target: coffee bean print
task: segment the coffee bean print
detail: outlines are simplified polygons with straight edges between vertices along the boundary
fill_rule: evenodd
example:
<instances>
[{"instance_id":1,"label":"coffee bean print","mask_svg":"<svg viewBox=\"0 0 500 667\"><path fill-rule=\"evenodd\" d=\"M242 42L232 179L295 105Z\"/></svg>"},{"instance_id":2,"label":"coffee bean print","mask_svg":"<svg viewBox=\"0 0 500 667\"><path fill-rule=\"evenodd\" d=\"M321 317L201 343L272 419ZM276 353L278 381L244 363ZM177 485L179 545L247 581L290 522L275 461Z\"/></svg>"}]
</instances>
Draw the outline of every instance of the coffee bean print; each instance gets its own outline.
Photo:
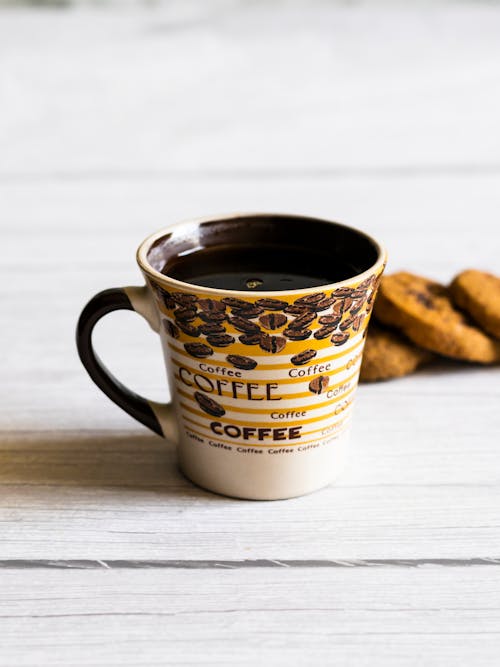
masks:
<instances>
[{"instance_id":1,"label":"coffee bean print","mask_svg":"<svg viewBox=\"0 0 500 667\"><path fill-rule=\"evenodd\" d=\"M240 355L229 355L225 358L230 364L239 369L246 370L250 370L254 369L257 365L257 361L249 357L244 356Z\"/></svg>"},{"instance_id":2,"label":"coffee bean print","mask_svg":"<svg viewBox=\"0 0 500 667\"><path fill-rule=\"evenodd\" d=\"M180 322L184 322L184 323L192 321L196 318L198 312L194 309L188 308L182 308L175 311L174 314L176 321Z\"/></svg>"},{"instance_id":3,"label":"coffee bean print","mask_svg":"<svg viewBox=\"0 0 500 667\"><path fill-rule=\"evenodd\" d=\"M333 298L329 297L310 305L310 307L315 310L314 311L318 312L326 310L332 305L335 300Z\"/></svg>"},{"instance_id":4,"label":"coffee bean print","mask_svg":"<svg viewBox=\"0 0 500 667\"><path fill-rule=\"evenodd\" d=\"M363 322L365 318L365 315L361 314L362 315L358 315L352 325L353 331L359 331Z\"/></svg>"},{"instance_id":5,"label":"coffee bean print","mask_svg":"<svg viewBox=\"0 0 500 667\"><path fill-rule=\"evenodd\" d=\"M241 332L246 333L259 333L260 329L258 325L250 320L240 317L229 317L229 323L236 329Z\"/></svg>"},{"instance_id":6,"label":"coffee bean print","mask_svg":"<svg viewBox=\"0 0 500 667\"><path fill-rule=\"evenodd\" d=\"M333 297L337 298L350 297L355 290L353 289L355 288L347 287L343 287L335 290L332 294Z\"/></svg>"},{"instance_id":7,"label":"coffee bean print","mask_svg":"<svg viewBox=\"0 0 500 667\"><path fill-rule=\"evenodd\" d=\"M290 329L302 329L309 326L316 318L316 313L312 312L308 312L291 321L288 325Z\"/></svg>"},{"instance_id":8,"label":"coffee bean print","mask_svg":"<svg viewBox=\"0 0 500 667\"><path fill-rule=\"evenodd\" d=\"M242 344L251 346L254 345L259 345L261 340L261 334L259 333L254 333L250 334L244 334L240 336L238 340L242 343Z\"/></svg>"},{"instance_id":9,"label":"coffee bean print","mask_svg":"<svg viewBox=\"0 0 500 667\"><path fill-rule=\"evenodd\" d=\"M312 331L308 329L295 329L287 328L283 330L283 335L287 337L288 339L296 341L305 340L311 336Z\"/></svg>"},{"instance_id":10,"label":"coffee bean print","mask_svg":"<svg viewBox=\"0 0 500 667\"><path fill-rule=\"evenodd\" d=\"M206 312L202 312L198 313L199 317L206 323L215 323L224 321L226 318L226 314L223 312L219 312L215 311L210 313Z\"/></svg>"},{"instance_id":11,"label":"coffee bean print","mask_svg":"<svg viewBox=\"0 0 500 667\"><path fill-rule=\"evenodd\" d=\"M199 301L199 305L201 309L205 312L209 313L218 312L224 312L226 308L225 304L219 301L212 299L203 299Z\"/></svg>"},{"instance_id":12,"label":"coffee bean print","mask_svg":"<svg viewBox=\"0 0 500 667\"><path fill-rule=\"evenodd\" d=\"M241 299L230 297L226 297L222 299L222 303L223 303L231 308L243 309L244 310L252 307L254 305Z\"/></svg>"},{"instance_id":13,"label":"coffee bean print","mask_svg":"<svg viewBox=\"0 0 500 667\"><path fill-rule=\"evenodd\" d=\"M249 319L253 319L257 317L264 312L264 309L258 306L253 306L246 309L240 309L232 308L231 313L235 316L241 317Z\"/></svg>"},{"instance_id":14,"label":"coffee bean print","mask_svg":"<svg viewBox=\"0 0 500 667\"><path fill-rule=\"evenodd\" d=\"M261 307L266 310L270 310L277 311L282 310L287 307L288 304L284 301L279 300L270 298L264 298L256 300L256 305Z\"/></svg>"},{"instance_id":15,"label":"coffee bean print","mask_svg":"<svg viewBox=\"0 0 500 667\"><path fill-rule=\"evenodd\" d=\"M214 322L206 323L200 325L199 330L202 334L206 335L215 334L221 334L225 333L224 325Z\"/></svg>"},{"instance_id":16,"label":"coffee bean print","mask_svg":"<svg viewBox=\"0 0 500 667\"><path fill-rule=\"evenodd\" d=\"M333 344L337 346L343 345L349 338L349 334L347 333L334 333L331 337L330 339Z\"/></svg>"},{"instance_id":17,"label":"coffee bean print","mask_svg":"<svg viewBox=\"0 0 500 667\"><path fill-rule=\"evenodd\" d=\"M317 353L314 349L308 349L297 354L291 357L291 363L297 366L306 364L307 362L316 357Z\"/></svg>"},{"instance_id":18,"label":"coffee bean print","mask_svg":"<svg viewBox=\"0 0 500 667\"><path fill-rule=\"evenodd\" d=\"M335 300L332 306L332 313L338 315L342 315L344 311L345 307L345 304L343 299L338 299L340 300Z\"/></svg>"},{"instance_id":19,"label":"coffee bean print","mask_svg":"<svg viewBox=\"0 0 500 667\"><path fill-rule=\"evenodd\" d=\"M178 322L178 327L186 334L192 337L198 337L200 334L200 329L198 326L194 326L188 323L180 322Z\"/></svg>"},{"instance_id":20,"label":"coffee bean print","mask_svg":"<svg viewBox=\"0 0 500 667\"><path fill-rule=\"evenodd\" d=\"M200 408L206 413L212 416L217 417L222 417L226 412L222 405L217 402L205 394L201 392L195 392L194 397Z\"/></svg>"},{"instance_id":21,"label":"coffee bean print","mask_svg":"<svg viewBox=\"0 0 500 667\"><path fill-rule=\"evenodd\" d=\"M354 303L354 299L348 297L344 299L343 310L342 312L346 312L351 308Z\"/></svg>"},{"instance_id":22,"label":"coffee bean print","mask_svg":"<svg viewBox=\"0 0 500 667\"><path fill-rule=\"evenodd\" d=\"M356 289L366 289L370 287L375 279L375 278L374 274L366 279L361 283L360 283Z\"/></svg>"},{"instance_id":23,"label":"coffee bean print","mask_svg":"<svg viewBox=\"0 0 500 667\"><path fill-rule=\"evenodd\" d=\"M351 294L351 298L356 299L360 299L366 298L367 294L367 291L365 290L358 289L354 289Z\"/></svg>"},{"instance_id":24,"label":"coffee bean print","mask_svg":"<svg viewBox=\"0 0 500 667\"><path fill-rule=\"evenodd\" d=\"M321 340L330 336L336 327L335 325L325 325L318 329L314 332L314 338L318 340Z\"/></svg>"},{"instance_id":25,"label":"coffee bean print","mask_svg":"<svg viewBox=\"0 0 500 667\"><path fill-rule=\"evenodd\" d=\"M283 350L286 344L286 339L280 336L274 336L267 334L262 334L259 345L263 350L274 354L278 353Z\"/></svg>"},{"instance_id":26,"label":"coffee bean print","mask_svg":"<svg viewBox=\"0 0 500 667\"><path fill-rule=\"evenodd\" d=\"M309 391L315 394L320 394L324 392L327 388L329 384L329 377L321 375L312 380L309 384Z\"/></svg>"},{"instance_id":27,"label":"coffee bean print","mask_svg":"<svg viewBox=\"0 0 500 667\"><path fill-rule=\"evenodd\" d=\"M299 306L304 305L308 305L315 304L321 301L326 298L326 294L322 292L311 294L299 298L295 300L294 304Z\"/></svg>"},{"instance_id":28,"label":"coffee bean print","mask_svg":"<svg viewBox=\"0 0 500 667\"><path fill-rule=\"evenodd\" d=\"M207 336L207 342L211 345L215 347L226 347L231 344L235 342L234 337L228 334L212 334Z\"/></svg>"},{"instance_id":29,"label":"coffee bean print","mask_svg":"<svg viewBox=\"0 0 500 667\"><path fill-rule=\"evenodd\" d=\"M325 325L332 325L336 326L340 321L341 319L341 315L337 315L333 314L334 315L327 315L321 316L318 320L320 324Z\"/></svg>"},{"instance_id":30,"label":"coffee bean print","mask_svg":"<svg viewBox=\"0 0 500 667\"><path fill-rule=\"evenodd\" d=\"M339 325L339 327L341 331L345 331L349 329L353 324L356 319L357 316L350 316Z\"/></svg>"},{"instance_id":31,"label":"coffee bean print","mask_svg":"<svg viewBox=\"0 0 500 667\"><path fill-rule=\"evenodd\" d=\"M369 296L368 295L367 303L370 304L374 301L378 288L380 280L380 276L375 283L373 285L372 290Z\"/></svg>"},{"instance_id":32,"label":"coffee bean print","mask_svg":"<svg viewBox=\"0 0 500 667\"><path fill-rule=\"evenodd\" d=\"M179 329L174 323L169 320L163 320L163 326L168 335L169 335L173 338L178 339L180 335L179 333Z\"/></svg>"},{"instance_id":33,"label":"coffee bean print","mask_svg":"<svg viewBox=\"0 0 500 667\"><path fill-rule=\"evenodd\" d=\"M176 307L176 303L169 292L160 288L159 287L158 292L164 304L167 309L172 310Z\"/></svg>"},{"instance_id":34,"label":"coffee bean print","mask_svg":"<svg viewBox=\"0 0 500 667\"><path fill-rule=\"evenodd\" d=\"M178 304L182 306L186 306L187 307L192 306L196 303L197 299L195 295L187 293L182 293L172 293L172 299Z\"/></svg>"},{"instance_id":35,"label":"coffee bean print","mask_svg":"<svg viewBox=\"0 0 500 667\"><path fill-rule=\"evenodd\" d=\"M275 330L280 328L286 324L288 320L286 316L280 313L268 313L270 314L262 315L259 319L259 321L264 328L270 330Z\"/></svg>"},{"instance_id":36,"label":"coffee bean print","mask_svg":"<svg viewBox=\"0 0 500 667\"><path fill-rule=\"evenodd\" d=\"M204 358L212 355L213 351L211 347L203 343L185 343L184 346L186 352L192 356L198 358Z\"/></svg>"},{"instance_id":37,"label":"coffee bean print","mask_svg":"<svg viewBox=\"0 0 500 667\"><path fill-rule=\"evenodd\" d=\"M358 313L362 308L365 302L363 299L355 299L351 307L349 312L353 315Z\"/></svg>"},{"instance_id":38,"label":"coffee bean print","mask_svg":"<svg viewBox=\"0 0 500 667\"><path fill-rule=\"evenodd\" d=\"M300 316L306 313L310 312L311 309L307 306L303 306L292 304L288 306L284 310L285 313L290 314L297 316Z\"/></svg>"}]
</instances>

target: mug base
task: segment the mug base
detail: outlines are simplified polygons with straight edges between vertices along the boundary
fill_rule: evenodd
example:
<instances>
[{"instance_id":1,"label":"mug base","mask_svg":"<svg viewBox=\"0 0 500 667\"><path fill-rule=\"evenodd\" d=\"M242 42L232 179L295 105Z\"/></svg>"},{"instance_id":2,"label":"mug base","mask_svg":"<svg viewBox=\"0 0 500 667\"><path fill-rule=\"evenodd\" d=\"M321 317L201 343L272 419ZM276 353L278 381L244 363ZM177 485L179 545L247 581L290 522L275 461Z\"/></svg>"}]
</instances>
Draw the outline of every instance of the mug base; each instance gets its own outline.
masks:
<instances>
[{"instance_id":1,"label":"mug base","mask_svg":"<svg viewBox=\"0 0 500 667\"><path fill-rule=\"evenodd\" d=\"M212 488L205 486L189 476L189 474L183 470L179 464L179 470L184 477L193 485L203 490L214 494L220 496L237 500L268 501L273 501L286 500L308 495L310 495L327 487L334 483L342 473L343 469L339 470L337 474L326 483L320 486L316 486L310 489L284 495L273 495L275 494L258 496L254 495L245 495L227 492L221 488Z\"/></svg>"},{"instance_id":2,"label":"mug base","mask_svg":"<svg viewBox=\"0 0 500 667\"><path fill-rule=\"evenodd\" d=\"M318 449L301 453L285 454L277 454L271 459L269 454L255 455L246 455L220 451L213 452L208 448L182 444L179 453L179 469L190 482L203 489L223 496L245 500L283 500L310 494L329 485L339 477L345 467L349 432L344 432L334 440ZM235 456L243 461L235 460ZM217 454L216 460L212 459Z\"/></svg>"}]
</instances>

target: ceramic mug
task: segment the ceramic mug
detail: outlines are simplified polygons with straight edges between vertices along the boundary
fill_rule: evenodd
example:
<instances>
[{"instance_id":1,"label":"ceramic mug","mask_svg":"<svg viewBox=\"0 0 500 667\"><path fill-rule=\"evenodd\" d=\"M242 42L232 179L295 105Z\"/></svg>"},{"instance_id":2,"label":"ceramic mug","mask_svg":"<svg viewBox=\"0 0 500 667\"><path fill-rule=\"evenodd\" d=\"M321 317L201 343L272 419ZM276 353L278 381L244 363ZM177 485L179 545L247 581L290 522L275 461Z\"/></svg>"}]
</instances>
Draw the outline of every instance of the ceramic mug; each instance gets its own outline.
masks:
<instances>
[{"instance_id":1,"label":"ceramic mug","mask_svg":"<svg viewBox=\"0 0 500 667\"><path fill-rule=\"evenodd\" d=\"M252 499L281 499L309 493L330 483L343 467L366 330L385 260L385 252L378 242L359 230L337 223L303 216L268 214L240 214L222 217L198 219L173 225L148 237L138 248L137 260L146 282L145 286L108 289L94 296L83 310L77 328L77 344L80 358L91 378L109 398L152 431L176 443L181 471L193 482L206 489L229 496ZM161 272L169 261L199 249L241 244L274 245L278 254L281 247L290 245L290 238L299 246L328 255L328 261L349 263L353 274L341 282L300 289L273 291L241 291L198 286ZM99 319L109 312L121 309L135 310L160 334L172 400L164 404L150 401L127 389L106 369L92 348L92 329Z\"/></svg>"}]
</instances>

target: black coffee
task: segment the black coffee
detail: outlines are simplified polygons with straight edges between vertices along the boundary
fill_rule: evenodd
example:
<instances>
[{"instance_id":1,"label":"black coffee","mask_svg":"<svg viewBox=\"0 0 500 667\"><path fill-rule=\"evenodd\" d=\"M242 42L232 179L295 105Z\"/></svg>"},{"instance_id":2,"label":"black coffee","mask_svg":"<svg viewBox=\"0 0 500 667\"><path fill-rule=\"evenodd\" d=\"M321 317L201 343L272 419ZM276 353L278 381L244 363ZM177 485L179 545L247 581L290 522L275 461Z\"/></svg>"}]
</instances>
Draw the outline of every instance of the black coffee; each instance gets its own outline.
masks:
<instances>
[{"instance_id":1,"label":"black coffee","mask_svg":"<svg viewBox=\"0 0 500 667\"><path fill-rule=\"evenodd\" d=\"M328 252L328 247L321 252L295 246L237 245L223 245L215 247L192 250L167 262L162 271L166 275L184 282L206 287L243 291L272 291L295 290L319 286L344 280L356 274L358 269Z\"/></svg>"}]
</instances>

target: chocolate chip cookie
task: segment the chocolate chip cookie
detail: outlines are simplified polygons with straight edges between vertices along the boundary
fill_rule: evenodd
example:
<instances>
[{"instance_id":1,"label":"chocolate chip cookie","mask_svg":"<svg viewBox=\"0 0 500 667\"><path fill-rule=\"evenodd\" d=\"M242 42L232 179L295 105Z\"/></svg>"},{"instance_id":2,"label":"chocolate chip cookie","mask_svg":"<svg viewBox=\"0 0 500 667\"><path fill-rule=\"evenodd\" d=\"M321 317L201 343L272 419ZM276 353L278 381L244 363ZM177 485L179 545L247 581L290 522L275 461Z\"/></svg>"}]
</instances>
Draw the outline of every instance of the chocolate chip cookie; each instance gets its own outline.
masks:
<instances>
[{"instance_id":1,"label":"chocolate chip cookie","mask_svg":"<svg viewBox=\"0 0 500 667\"><path fill-rule=\"evenodd\" d=\"M479 326L495 338L500 339L500 278L492 274L475 270L465 270L455 277L450 286L450 292L456 305L468 313Z\"/></svg>"},{"instance_id":2,"label":"chocolate chip cookie","mask_svg":"<svg viewBox=\"0 0 500 667\"><path fill-rule=\"evenodd\" d=\"M360 381L367 382L385 380L404 376L413 372L419 367L430 361L433 357L432 353L416 346L399 333L376 324L372 322L369 327L364 350L360 374Z\"/></svg>"},{"instance_id":3,"label":"chocolate chip cookie","mask_svg":"<svg viewBox=\"0 0 500 667\"><path fill-rule=\"evenodd\" d=\"M466 319L464 315L454 307L449 290L445 286L422 277L406 272L402 272L383 277L374 309L376 318L382 322L400 329L411 341L426 349L452 358L481 363L493 363L500 360L500 343L492 339Z\"/></svg>"}]
</instances>

